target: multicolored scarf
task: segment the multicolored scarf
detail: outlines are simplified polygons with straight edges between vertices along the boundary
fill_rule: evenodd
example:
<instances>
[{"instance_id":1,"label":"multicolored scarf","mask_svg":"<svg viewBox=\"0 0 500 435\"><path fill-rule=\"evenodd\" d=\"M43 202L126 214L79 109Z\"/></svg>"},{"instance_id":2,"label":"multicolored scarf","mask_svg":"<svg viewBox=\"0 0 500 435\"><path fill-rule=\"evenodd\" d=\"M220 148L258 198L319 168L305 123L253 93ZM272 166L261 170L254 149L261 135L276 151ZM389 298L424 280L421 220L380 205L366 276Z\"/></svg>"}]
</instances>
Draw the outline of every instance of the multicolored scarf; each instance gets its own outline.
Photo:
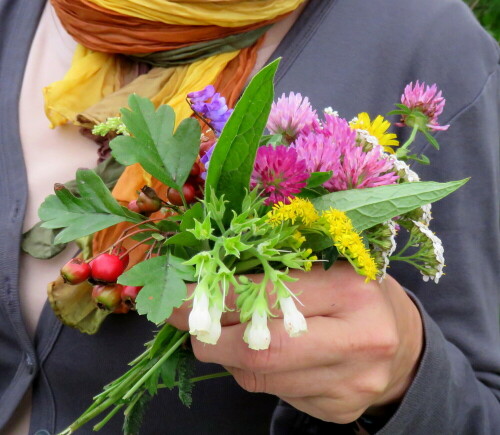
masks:
<instances>
[{"instance_id":1,"label":"multicolored scarf","mask_svg":"<svg viewBox=\"0 0 500 435\"><path fill-rule=\"evenodd\" d=\"M50 0L65 29L78 43L70 69L62 80L54 83L44 89L45 110L53 128L69 122L87 128L119 114L119 108L127 105L127 98L132 92L150 98L155 105L168 104L173 108L179 121L193 114L185 99L186 94L212 84L225 96L229 106L234 106L255 65L258 49L269 26L297 8L305 0L201 0ZM114 197L126 204L135 198L139 189L147 183L164 196L166 187L150 177L138 164L126 168L113 190ZM97 233L94 237L94 252L97 252L117 238L124 228L120 225Z\"/></svg>"}]
</instances>

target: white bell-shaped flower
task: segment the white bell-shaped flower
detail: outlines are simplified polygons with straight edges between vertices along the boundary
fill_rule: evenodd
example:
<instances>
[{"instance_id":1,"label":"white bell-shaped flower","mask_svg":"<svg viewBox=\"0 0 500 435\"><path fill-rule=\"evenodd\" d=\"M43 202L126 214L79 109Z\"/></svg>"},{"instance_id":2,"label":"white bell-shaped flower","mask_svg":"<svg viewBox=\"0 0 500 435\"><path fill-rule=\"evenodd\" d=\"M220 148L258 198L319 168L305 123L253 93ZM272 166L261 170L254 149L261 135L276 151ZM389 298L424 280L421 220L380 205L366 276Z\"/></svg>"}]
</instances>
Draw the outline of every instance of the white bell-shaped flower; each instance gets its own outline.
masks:
<instances>
[{"instance_id":1,"label":"white bell-shaped flower","mask_svg":"<svg viewBox=\"0 0 500 435\"><path fill-rule=\"evenodd\" d=\"M282 311L284 315L284 325L285 329L290 336L291 337L296 337L307 331L307 323L305 318L301 312L297 308L291 296L287 296L289 297L280 298L279 303Z\"/></svg>"},{"instance_id":2,"label":"white bell-shaped flower","mask_svg":"<svg viewBox=\"0 0 500 435\"><path fill-rule=\"evenodd\" d=\"M209 299L208 294L204 291L198 292L197 293L195 289L195 293L193 303L193 307L189 315L189 324L190 334L195 335L206 333L208 334L210 330L212 322L211 317L209 311Z\"/></svg>"},{"instance_id":3,"label":"white bell-shaped flower","mask_svg":"<svg viewBox=\"0 0 500 435\"><path fill-rule=\"evenodd\" d=\"M197 338L200 341L209 344L216 344L221 334L221 320L222 310L220 304L215 304L209 307L209 312L211 321L208 331L203 331L198 333Z\"/></svg>"},{"instance_id":4,"label":"white bell-shaped flower","mask_svg":"<svg viewBox=\"0 0 500 435\"><path fill-rule=\"evenodd\" d=\"M254 350L265 350L269 348L271 337L270 331L267 325L267 314L265 310L258 310L258 309L253 312L251 321L247 325L243 338L250 348Z\"/></svg>"}]
</instances>

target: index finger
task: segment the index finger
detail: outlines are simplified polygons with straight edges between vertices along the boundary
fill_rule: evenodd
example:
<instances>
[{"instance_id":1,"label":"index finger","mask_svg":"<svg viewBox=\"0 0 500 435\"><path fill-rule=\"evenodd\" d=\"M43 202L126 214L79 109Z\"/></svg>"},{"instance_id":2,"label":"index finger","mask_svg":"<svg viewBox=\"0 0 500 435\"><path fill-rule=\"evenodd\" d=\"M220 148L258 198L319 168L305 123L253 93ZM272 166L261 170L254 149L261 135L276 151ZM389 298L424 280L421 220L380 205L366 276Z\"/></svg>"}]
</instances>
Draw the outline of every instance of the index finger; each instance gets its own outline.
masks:
<instances>
[{"instance_id":1,"label":"index finger","mask_svg":"<svg viewBox=\"0 0 500 435\"><path fill-rule=\"evenodd\" d=\"M367 303L367 299L373 297L374 290L378 290L378 284L373 282L366 283L363 277L355 273L352 267L345 262L338 262L325 272L320 265L313 267L313 271L307 272L295 270L290 271L291 276L298 279L298 281L289 283L289 288L299 301L296 305L305 317L333 315L345 311L347 306L353 308L353 306ZM231 311L224 312L221 319L222 326L234 325L240 322L240 314L235 309L237 296L232 287L227 290L226 305ZM179 308L175 309L168 321L179 329L188 330L188 319L192 305L192 301L188 300ZM276 295L271 292L272 286L268 285L269 306L273 307L276 301ZM264 276L263 274L246 275L255 282L261 282ZM282 313L279 309L273 308L271 313L277 317L283 317ZM188 284L188 294L191 295L195 288L196 284Z\"/></svg>"}]
</instances>

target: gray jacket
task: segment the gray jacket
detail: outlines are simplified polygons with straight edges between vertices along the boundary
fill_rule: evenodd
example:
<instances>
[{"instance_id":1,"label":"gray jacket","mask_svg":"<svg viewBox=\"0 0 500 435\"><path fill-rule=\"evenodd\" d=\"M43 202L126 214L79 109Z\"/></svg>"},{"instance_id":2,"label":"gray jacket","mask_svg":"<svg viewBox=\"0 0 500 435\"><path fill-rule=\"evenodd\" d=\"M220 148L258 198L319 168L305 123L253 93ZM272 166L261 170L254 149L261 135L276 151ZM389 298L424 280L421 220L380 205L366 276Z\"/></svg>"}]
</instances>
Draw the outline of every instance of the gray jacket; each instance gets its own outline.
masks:
<instances>
[{"instance_id":1,"label":"gray jacket","mask_svg":"<svg viewBox=\"0 0 500 435\"><path fill-rule=\"evenodd\" d=\"M447 262L446 274L438 285L423 282L417 271L395 264L390 271L413 295L421 310L425 329L425 348L416 378L396 412L379 433L384 434L500 434L500 393L499 266L500 262L499 67L499 47L480 27L461 0L312 0L274 55L284 57L277 76L277 95L294 90L308 96L316 108L331 106L348 119L360 111L382 114L392 109L406 83L417 80L438 84L448 102L440 123L452 125L448 131L436 134L443 149L438 153L422 140L417 147L431 158L432 166L416 168L423 179L442 181L473 177L460 191L435 205L432 228L443 240ZM0 428L5 424L28 387L33 386L33 410L31 432L44 428L51 433L63 429L84 410L102 386L125 371L126 363L141 351L142 343L150 338L152 325L135 315L110 316L97 336L89 337L59 324L48 306L43 309L34 344L28 337L21 318L17 291L20 236L27 193L25 171L19 135L17 105L25 63L44 0L0 0L0 248ZM326 424L280 404L275 410L276 398L262 394L253 395L240 390L231 379L224 378L196 386L193 407L189 410L179 405L174 392L163 392L153 401L143 433L232 434L267 433L275 409L271 429L274 434L341 434L351 429L333 424ZM115 417L103 431L107 434L120 433L120 418ZM219 368L200 364L199 373ZM90 426L79 433L91 433Z\"/></svg>"}]
</instances>

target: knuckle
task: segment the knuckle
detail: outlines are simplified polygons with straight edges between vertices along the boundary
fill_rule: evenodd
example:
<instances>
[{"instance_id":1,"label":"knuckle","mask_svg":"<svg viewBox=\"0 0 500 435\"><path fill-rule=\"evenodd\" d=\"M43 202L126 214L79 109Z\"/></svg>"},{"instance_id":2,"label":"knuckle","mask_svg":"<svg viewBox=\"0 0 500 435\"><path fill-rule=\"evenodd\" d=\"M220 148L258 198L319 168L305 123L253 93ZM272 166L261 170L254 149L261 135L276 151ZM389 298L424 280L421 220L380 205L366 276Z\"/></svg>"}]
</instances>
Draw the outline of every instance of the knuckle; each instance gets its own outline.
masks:
<instances>
[{"instance_id":1,"label":"knuckle","mask_svg":"<svg viewBox=\"0 0 500 435\"><path fill-rule=\"evenodd\" d=\"M235 378L238 384L245 390L251 393L266 392L266 387L265 376L260 376L253 372L244 370L236 374Z\"/></svg>"},{"instance_id":2,"label":"knuckle","mask_svg":"<svg viewBox=\"0 0 500 435\"><path fill-rule=\"evenodd\" d=\"M259 373L269 373L278 370L280 366L280 358L282 353L283 337L281 333L273 336L271 343L268 349L264 350L253 350L245 346L242 357L241 355L243 369Z\"/></svg>"},{"instance_id":3,"label":"knuckle","mask_svg":"<svg viewBox=\"0 0 500 435\"><path fill-rule=\"evenodd\" d=\"M394 357L398 351L400 346L400 340L398 335L394 331L393 333L389 329L386 333L380 336L376 343L375 349L381 357L390 358Z\"/></svg>"},{"instance_id":4,"label":"knuckle","mask_svg":"<svg viewBox=\"0 0 500 435\"><path fill-rule=\"evenodd\" d=\"M389 371L385 369L374 370L364 376L358 376L354 382L354 388L359 398L364 397L368 402L374 397L378 397L384 394L388 386L390 377L388 372Z\"/></svg>"}]
</instances>

